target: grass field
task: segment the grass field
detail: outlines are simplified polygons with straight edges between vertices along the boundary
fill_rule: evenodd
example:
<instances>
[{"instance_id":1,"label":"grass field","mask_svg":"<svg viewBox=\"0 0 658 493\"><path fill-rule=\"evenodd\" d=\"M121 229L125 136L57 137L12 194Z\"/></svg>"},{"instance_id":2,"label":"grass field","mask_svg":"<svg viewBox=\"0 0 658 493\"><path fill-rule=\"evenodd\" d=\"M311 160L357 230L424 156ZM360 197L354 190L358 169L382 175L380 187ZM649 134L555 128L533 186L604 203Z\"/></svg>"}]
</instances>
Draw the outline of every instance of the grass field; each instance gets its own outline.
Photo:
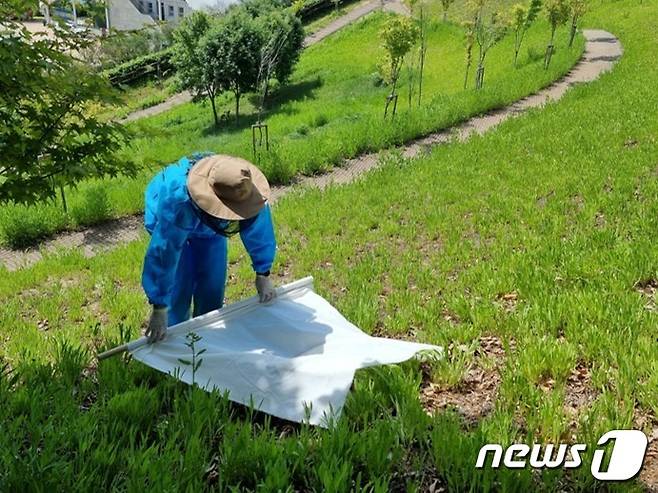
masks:
<instances>
[{"instance_id":1,"label":"grass field","mask_svg":"<svg viewBox=\"0 0 658 493\"><path fill-rule=\"evenodd\" d=\"M542 55L548 33L548 26L542 21L530 30L518 70L511 69L512 47L509 37L493 48L488 56L485 90L462 90L465 66L462 29L454 24L435 23L430 29L423 106L409 110L407 103L408 86L405 72L402 78L400 96L400 113L394 122L383 120L384 99L389 89L376 83L376 64L381 51L378 34L387 14L376 13L305 50L289 84L275 93L267 118L272 142L272 151L263 155L259 164L273 183L283 183L298 173L311 174L328 169L343 159L368 151L379 150L456 123L472 115L505 105L544 86L568 70L579 57L583 47L581 38L571 51L564 46L565 31L559 33L563 42L549 71L542 70ZM13 246L22 246L53 232L139 211L143 208L142 192L146 183L161 166L200 149L234 154L252 158L250 124L256 119L252 104L245 100L241 125L237 128L231 121L217 129L213 127L211 112L206 104L184 104L165 113L130 124L138 136L126 153L144 167L136 180L120 179L84 183L76 190L69 192L70 213L65 215L58 203L28 208L7 206L0 209L0 241ZM221 112L233 108L233 102L227 96L221 100Z\"/></svg>"},{"instance_id":2,"label":"grass field","mask_svg":"<svg viewBox=\"0 0 658 493\"><path fill-rule=\"evenodd\" d=\"M147 81L133 87L126 87L119 89L119 97L120 101L117 105L100 110L100 114L104 117L110 119L120 119L136 111L154 106L165 101L177 92L176 82L173 76L157 81L158 80Z\"/></svg>"},{"instance_id":3,"label":"grass field","mask_svg":"<svg viewBox=\"0 0 658 493\"><path fill-rule=\"evenodd\" d=\"M34 490L217 491L428 491L431 485L450 491L641 491L641 483L595 484L586 465L574 471L475 470L478 449L485 443L595 442L603 432L617 428L643 428L651 437L658 413L657 327L658 252L654 241L658 227L658 65L656 57L658 1L597 1L584 23L616 34L626 50L614 71L592 84L575 88L558 103L509 121L484 136L441 147L430 156L411 162L390 155L384 167L351 185L287 196L273 209L280 248L273 274L278 283L313 274L317 290L366 332L439 344L447 347L447 360L427 367L414 362L359 373L344 416L333 431L286 425L229 403L221 396L188 388L133 361L111 360L95 366L90 353L138 334L148 310L139 282L146 239L88 260L76 252L46 259L32 268L13 273L0 272L0 335L6 368L0 378L0 491ZM228 302L252 293L252 273L239 242L232 243ZM656 479L656 458L647 460L640 480ZM440 402L454 403L457 408L437 409Z\"/></svg>"}]
</instances>

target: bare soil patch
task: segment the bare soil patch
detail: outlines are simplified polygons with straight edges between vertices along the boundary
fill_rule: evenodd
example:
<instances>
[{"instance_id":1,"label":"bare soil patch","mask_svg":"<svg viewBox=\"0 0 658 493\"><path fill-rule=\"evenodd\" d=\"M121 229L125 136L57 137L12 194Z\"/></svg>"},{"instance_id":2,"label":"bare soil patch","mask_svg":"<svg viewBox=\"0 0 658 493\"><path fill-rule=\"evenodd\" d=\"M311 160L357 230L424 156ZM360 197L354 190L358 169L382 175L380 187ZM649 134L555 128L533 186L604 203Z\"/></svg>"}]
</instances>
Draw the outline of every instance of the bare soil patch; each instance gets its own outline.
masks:
<instances>
[{"instance_id":1,"label":"bare soil patch","mask_svg":"<svg viewBox=\"0 0 658 493\"><path fill-rule=\"evenodd\" d=\"M488 415L493 411L501 380L500 369L506 355L502 341L497 336L484 336L479 338L479 345L474 354L474 360L469 366L462 379L456 386L449 388L431 382L431 370L428 365L423 367L423 380L420 391L420 396L423 407L428 414L432 414L440 410L449 409L454 409L462 416L467 425L473 425ZM448 348L448 353L460 350L451 344ZM484 363L486 359L493 360L493 365Z\"/></svg>"}]
</instances>

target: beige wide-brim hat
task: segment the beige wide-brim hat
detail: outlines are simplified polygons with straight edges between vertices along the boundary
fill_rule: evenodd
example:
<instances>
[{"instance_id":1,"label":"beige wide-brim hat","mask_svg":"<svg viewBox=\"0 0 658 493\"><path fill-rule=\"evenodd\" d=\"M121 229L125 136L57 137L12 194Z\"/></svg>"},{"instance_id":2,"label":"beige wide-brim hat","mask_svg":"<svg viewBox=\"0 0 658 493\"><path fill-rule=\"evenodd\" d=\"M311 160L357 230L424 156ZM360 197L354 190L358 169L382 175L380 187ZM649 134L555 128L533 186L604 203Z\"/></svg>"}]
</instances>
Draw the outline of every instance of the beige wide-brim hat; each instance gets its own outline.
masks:
<instances>
[{"instance_id":1,"label":"beige wide-brim hat","mask_svg":"<svg viewBox=\"0 0 658 493\"><path fill-rule=\"evenodd\" d=\"M214 217L227 220L237 220L248 219L257 215L265 205L270 196L270 186L264 174L254 165L248 161L241 158L218 154L201 159L189 171L187 181L187 187L191 198L199 208Z\"/></svg>"}]
</instances>

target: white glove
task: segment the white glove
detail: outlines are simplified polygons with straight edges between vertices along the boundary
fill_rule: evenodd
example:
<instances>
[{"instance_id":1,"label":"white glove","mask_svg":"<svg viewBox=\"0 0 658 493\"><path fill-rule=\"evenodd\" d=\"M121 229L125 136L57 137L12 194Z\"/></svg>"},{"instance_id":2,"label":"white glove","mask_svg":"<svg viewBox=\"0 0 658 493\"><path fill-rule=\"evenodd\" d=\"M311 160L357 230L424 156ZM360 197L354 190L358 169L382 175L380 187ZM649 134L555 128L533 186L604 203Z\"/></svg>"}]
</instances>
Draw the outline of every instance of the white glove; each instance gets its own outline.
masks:
<instances>
[{"instance_id":1,"label":"white glove","mask_svg":"<svg viewBox=\"0 0 658 493\"><path fill-rule=\"evenodd\" d=\"M274 287L269 277L263 275L257 274L255 282L256 288L259 295L259 301L262 303L268 303L272 301L276 298L276 292Z\"/></svg>"},{"instance_id":2,"label":"white glove","mask_svg":"<svg viewBox=\"0 0 658 493\"><path fill-rule=\"evenodd\" d=\"M167 307L155 307L154 305L148 326L145 332L145 336L148 338L148 343L152 343L160 341L164 339L166 335L166 331L168 324Z\"/></svg>"}]
</instances>

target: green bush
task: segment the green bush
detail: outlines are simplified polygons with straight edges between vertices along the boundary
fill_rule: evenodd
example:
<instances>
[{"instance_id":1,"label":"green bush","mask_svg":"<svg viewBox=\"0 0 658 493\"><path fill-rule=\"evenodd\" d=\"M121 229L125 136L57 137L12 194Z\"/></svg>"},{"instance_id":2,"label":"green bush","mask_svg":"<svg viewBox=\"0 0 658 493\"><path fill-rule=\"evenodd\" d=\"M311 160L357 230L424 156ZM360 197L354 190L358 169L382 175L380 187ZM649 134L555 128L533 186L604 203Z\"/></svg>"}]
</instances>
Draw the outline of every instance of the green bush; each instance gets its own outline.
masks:
<instances>
[{"instance_id":1,"label":"green bush","mask_svg":"<svg viewBox=\"0 0 658 493\"><path fill-rule=\"evenodd\" d=\"M10 208L1 209L0 222L2 229L0 235L3 243L13 248L24 248L65 228L68 222L65 213L55 204L50 203L36 207L22 206L17 205Z\"/></svg>"},{"instance_id":2,"label":"green bush","mask_svg":"<svg viewBox=\"0 0 658 493\"><path fill-rule=\"evenodd\" d=\"M138 57L103 72L114 86L124 85L129 85L137 83L153 77L162 76L173 68L170 59L172 50L168 48L161 51Z\"/></svg>"},{"instance_id":3,"label":"green bush","mask_svg":"<svg viewBox=\"0 0 658 493\"><path fill-rule=\"evenodd\" d=\"M108 198L106 187L101 184L96 184L91 186L83 193L81 201L73 206L71 210L71 217L76 225L88 225L100 222L109 219L112 215L112 207Z\"/></svg>"}]
</instances>

